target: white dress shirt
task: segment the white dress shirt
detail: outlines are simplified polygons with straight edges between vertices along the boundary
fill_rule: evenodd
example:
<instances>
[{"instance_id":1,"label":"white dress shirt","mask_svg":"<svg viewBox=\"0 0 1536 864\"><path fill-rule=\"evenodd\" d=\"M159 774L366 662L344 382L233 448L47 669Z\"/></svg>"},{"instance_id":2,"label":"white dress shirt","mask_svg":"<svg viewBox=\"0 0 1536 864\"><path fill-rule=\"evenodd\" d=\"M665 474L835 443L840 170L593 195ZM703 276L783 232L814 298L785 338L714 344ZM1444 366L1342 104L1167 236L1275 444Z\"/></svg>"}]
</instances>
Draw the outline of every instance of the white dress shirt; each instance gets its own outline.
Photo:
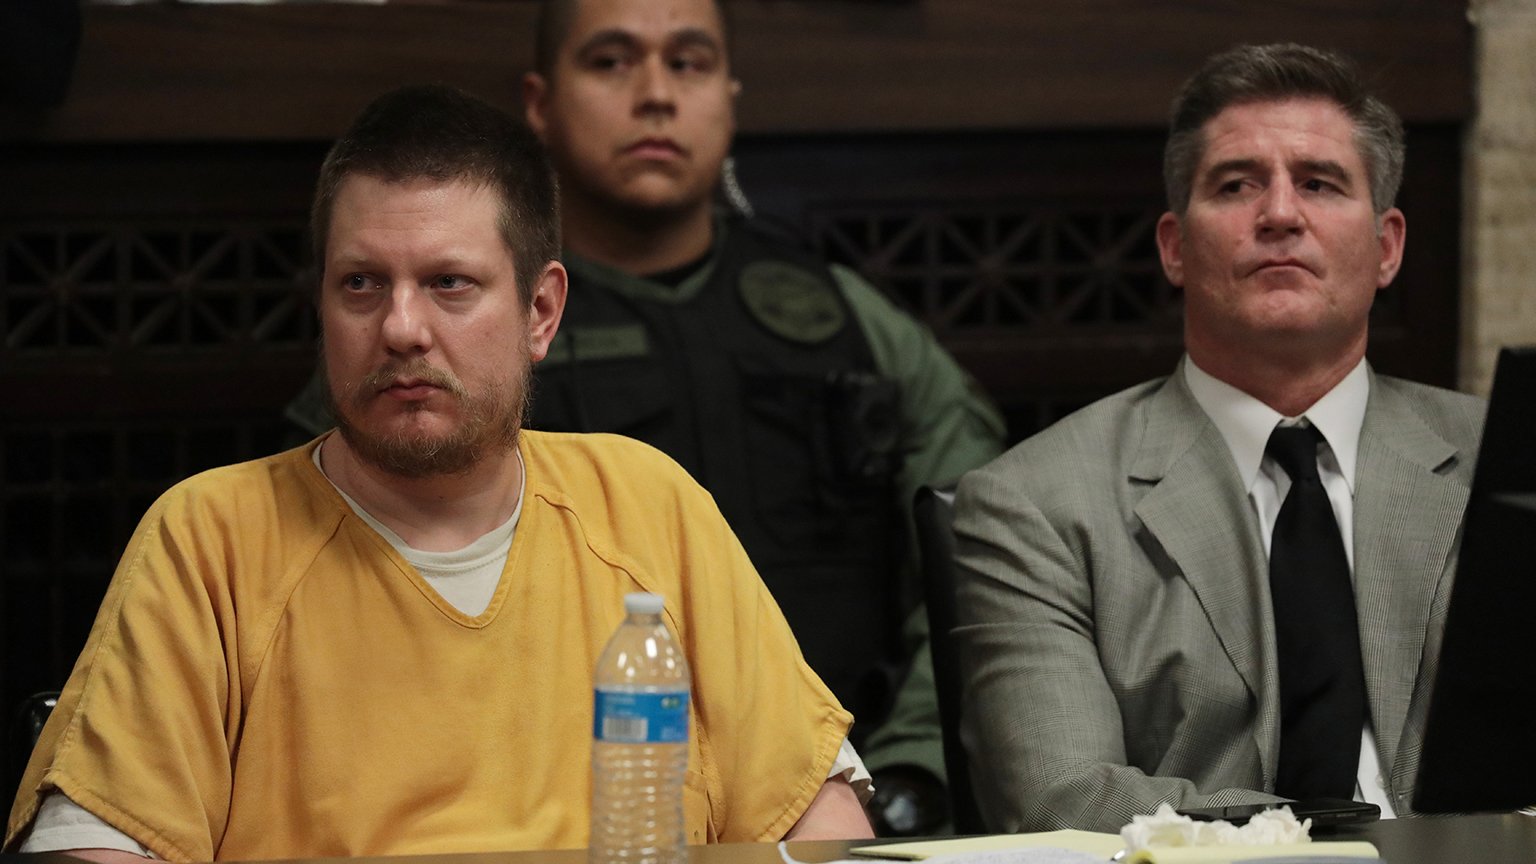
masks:
<instances>
[{"instance_id":1,"label":"white dress shirt","mask_svg":"<svg viewBox=\"0 0 1536 864\"><path fill-rule=\"evenodd\" d=\"M1264 453L1269 437L1277 424L1298 425L1304 421L1317 429L1325 440L1318 452L1318 474L1329 498L1339 528L1352 578L1354 570L1353 527L1353 492L1359 440L1369 394L1367 367L1363 359L1343 380L1298 417L1285 417L1254 397L1209 375L1186 356L1183 367L1185 380L1193 396L1223 436L1258 518L1267 557L1276 518L1292 482L1284 470ZM1367 712L1357 775L1356 799L1380 806L1383 818L1396 816L1386 790Z\"/></svg>"}]
</instances>

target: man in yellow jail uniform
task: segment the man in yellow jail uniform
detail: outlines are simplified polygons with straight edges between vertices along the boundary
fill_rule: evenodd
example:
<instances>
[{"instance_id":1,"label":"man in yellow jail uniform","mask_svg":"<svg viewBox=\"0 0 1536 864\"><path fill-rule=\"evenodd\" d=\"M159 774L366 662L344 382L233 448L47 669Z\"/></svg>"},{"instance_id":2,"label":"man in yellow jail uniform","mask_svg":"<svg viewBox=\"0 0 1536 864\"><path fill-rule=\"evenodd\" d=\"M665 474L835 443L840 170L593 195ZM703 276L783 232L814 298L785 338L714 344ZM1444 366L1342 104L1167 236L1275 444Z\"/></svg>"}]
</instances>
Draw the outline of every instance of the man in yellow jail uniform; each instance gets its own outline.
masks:
<instances>
[{"instance_id":1,"label":"man in yellow jail uniform","mask_svg":"<svg viewBox=\"0 0 1536 864\"><path fill-rule=\"evenodd\" d=\"M693 671L692 731L684 808L688 842L867 836L870 828L838 762L851 719L802 660L790 630L707 493L659 451L617 436L521 432L531 365L543 358L561 320L566 291L554 183L537 141L501 111L446 87L408 87L375 100L330 152L313 208L326 378L339 428L294 451L197 475L168 491L147 513L124 554L90 637L28 768L6 831L6 849L64 849L100 861L296 858L585 846L590 792L591 671L630 591L659 592Z\"/></svg>"}]
</instances>

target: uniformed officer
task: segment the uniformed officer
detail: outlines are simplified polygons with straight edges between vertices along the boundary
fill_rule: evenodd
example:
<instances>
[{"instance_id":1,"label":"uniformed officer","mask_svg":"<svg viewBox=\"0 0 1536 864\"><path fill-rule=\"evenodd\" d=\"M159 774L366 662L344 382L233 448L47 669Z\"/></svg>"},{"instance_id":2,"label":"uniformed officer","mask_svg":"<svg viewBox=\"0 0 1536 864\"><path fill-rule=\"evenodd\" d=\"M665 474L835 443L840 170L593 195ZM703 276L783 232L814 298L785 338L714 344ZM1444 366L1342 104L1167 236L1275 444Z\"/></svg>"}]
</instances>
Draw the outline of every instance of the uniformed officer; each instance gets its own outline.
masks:
<instances>
[{"instance_id":1,"label":"uniformed officer","mask_svg":"<svg viewBox=\"0 0 1536 864\"><path fill-rule=\"evenodd\" d=\"M724 14L716 0L551 0L541 7L534 69L522 80L527 120L550 151L562 184L564 260L571 274L570 296L559 338L537 371L531 428L618 432L648 441L673 456L712 492L787 616L810 663L857 718L852 739L875 776L874 816L885 832L933 830L942 811L942 756L924 616L915 604L906 506L919 486L947 484L1000 452L1002 420L966 374L926 331L852 271L828 264L796 242L717 206L719 192L742 199L732 177L722 182L741 85L731 74ZM913 803L922 814L894 826Z\"/></svg>"}]
</instances>

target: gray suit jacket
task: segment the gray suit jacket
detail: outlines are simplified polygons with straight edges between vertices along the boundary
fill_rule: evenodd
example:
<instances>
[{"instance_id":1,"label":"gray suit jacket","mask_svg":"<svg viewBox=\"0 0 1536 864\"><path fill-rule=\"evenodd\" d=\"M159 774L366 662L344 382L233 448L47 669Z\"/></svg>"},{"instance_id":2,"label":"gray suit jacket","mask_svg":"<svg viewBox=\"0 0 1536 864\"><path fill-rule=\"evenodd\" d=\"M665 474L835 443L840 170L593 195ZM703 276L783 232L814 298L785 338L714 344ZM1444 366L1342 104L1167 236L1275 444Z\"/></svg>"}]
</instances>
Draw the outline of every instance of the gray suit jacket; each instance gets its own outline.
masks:
<instances>
[{"instance_id":1,"label":"gray suit jacket","mask_svg":"<svg viewBox=\"0 0 1536 864\"><path fill-rule=\"evenodd\" d=\"M1011 831L1073 827L1111 831L1165 801L1179 808L1271 800L1278 748L1279 700L1267 567L1258 521L1220 432L1193 399L1181 373L1110 396L1073 415L963 478L956 500L958 626L955 631L965 682L962 727L980 807L990 828ZM1354 507L1355 587L1370 712L1379 758L1397 811L1406 815L1485 404L1473 397L1373 374L1359 447Z\"/></svg>"}]
</instances>

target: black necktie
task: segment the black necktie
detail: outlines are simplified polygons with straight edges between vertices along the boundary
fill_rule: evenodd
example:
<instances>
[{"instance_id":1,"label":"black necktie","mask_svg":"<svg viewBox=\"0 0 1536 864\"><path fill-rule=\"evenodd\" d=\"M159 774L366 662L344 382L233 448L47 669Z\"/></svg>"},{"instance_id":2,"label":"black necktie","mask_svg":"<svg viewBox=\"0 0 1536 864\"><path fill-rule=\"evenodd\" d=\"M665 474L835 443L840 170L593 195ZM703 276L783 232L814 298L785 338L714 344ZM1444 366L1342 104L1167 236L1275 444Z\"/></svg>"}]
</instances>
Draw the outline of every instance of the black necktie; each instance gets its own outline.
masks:
<instances>
[{"instance_id":1,"label":"black necktie","mask_svg":"<svg viewBox=\"0 0 1536 864\"><path fill-rule=\"evenodd\" d=\"M1271 539L1270 578L1276 633L1281 701L1281 739L1275 793L1288 798L1328 797L1353 798L1366 705L1365 688L1350 571L1337 522L1317 471L1317 444L1321 436L1312 426L1276 427L1265 450L1291 477L1291 487L1278 514Z\"/></svg>"}]
</instances>

